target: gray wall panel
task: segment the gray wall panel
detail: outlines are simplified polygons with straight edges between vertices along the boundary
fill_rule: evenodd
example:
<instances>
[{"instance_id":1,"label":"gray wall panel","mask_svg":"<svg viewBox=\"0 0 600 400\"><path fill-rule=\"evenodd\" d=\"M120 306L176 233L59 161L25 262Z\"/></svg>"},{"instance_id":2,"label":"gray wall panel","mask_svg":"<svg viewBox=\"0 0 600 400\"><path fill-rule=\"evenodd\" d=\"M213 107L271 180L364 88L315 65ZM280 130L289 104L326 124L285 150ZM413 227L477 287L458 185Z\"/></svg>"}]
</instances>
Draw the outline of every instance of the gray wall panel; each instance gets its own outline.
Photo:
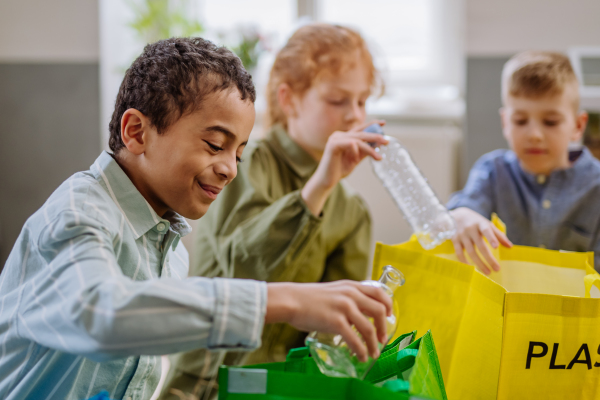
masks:
<instances>
[{"instance_id":1,"label":"gray wall panel","mask_svg":"<svg viewBox=\"0 0 600 400\"><path fill-rule=\"evenodd\" d=\"M99 132L99 64L0 64L0 266L4 265L6 259L26 219L37 210L60 183L74 173L88 168L101 151Z\"/></svg>"},{"instance_id":2,"label":"gray wall panel","mask_svg":"<svg viewBox=\"0 0 600 400\"><path fill-rule=\"evenodd\" d=\"M501 106L501 75L502 67L509 57L467 57L466 103L466 124L461 173L460 186L464 186L469 170L479 157L488 152L500 148L507 148L507 144L502 134L500 117L498 111Z\"/></svg>"}]
</instances>

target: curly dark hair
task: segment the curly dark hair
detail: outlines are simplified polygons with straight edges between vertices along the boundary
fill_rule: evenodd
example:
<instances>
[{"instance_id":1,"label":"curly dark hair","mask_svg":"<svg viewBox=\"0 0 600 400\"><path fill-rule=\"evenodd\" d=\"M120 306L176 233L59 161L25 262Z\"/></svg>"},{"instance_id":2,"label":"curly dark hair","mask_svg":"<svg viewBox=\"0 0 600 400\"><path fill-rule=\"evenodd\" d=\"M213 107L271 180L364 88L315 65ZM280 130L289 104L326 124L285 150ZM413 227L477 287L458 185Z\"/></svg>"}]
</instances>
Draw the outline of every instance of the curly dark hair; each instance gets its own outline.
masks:
<instances>
[{"instance_id":1,"label":"curly dark hair","mask_svg":"<svg viewBox=\"0 0 600 400\"><path fill-rule=\"evenodd\" d=\"M171 125L183 116L198 109L206 95L236 87L239 91L241 100L255 101L255 89L250 75L244 68L239 58L226 48L217 46L211 42L200 38L171 38L147 45L140 56L135 60L126 73L118 93L113 114L109 126L110 135L109 146L113 153L117 154L124 146L121 136L121 119L127 109L133 108L145 114L160 135Z\"/></svg>"}]
</instances>

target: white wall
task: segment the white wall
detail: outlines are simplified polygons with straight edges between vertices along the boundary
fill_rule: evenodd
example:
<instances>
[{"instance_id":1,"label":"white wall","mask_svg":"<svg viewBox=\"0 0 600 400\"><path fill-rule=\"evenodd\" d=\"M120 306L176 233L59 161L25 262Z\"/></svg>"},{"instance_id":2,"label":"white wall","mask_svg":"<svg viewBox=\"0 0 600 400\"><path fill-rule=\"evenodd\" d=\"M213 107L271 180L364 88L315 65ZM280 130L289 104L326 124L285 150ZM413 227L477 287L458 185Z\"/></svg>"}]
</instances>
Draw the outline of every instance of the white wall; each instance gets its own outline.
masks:
<instances>
[{"instance_id":1,"label":"white wall","mask_svg":"<svg viewBox=\"0 0 600 400\"><path fill-rule=\"evenodd\" d=\"M98 11L98 0L0 0L0 62L68 63L98 62L99 58Z\"/></svg>"},{"instance_id":2,"label":"white wall","mask_svg":"<svg viewBox=\"0 0 600 400\"><path fill-rule=\"evenodd\" d=\"M466 0L466 51L469 56L486 56L509 55L522 50L531 49L565 51L570 47L583 45L600 46L600 0Z\"/></svg>"}]
</instances>

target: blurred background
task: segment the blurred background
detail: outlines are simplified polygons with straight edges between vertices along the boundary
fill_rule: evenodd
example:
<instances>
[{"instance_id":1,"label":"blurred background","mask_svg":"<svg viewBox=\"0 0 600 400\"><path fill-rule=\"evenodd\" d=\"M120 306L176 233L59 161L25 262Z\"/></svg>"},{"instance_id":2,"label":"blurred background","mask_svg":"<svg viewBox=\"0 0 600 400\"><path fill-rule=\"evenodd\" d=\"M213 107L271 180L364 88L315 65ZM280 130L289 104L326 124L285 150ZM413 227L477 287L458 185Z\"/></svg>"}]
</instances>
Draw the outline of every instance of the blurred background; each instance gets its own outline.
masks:
<instances>
[{"instance_id":1,"label":"blurred background","mask_svg":"<svg viewBox=\"0 0 600 400\"><path fill-rule=\"evenodd\" d=\"M106 145L108 123L123 73L146 43L171 36L200 35L233 49L253 76L259 96L256 105L258 116L251 138L260 138L263 132L261 113L266 109L263 94L269 70L277 50L296 28L311 21L341 23L358 29L368 41L387 86L386 95L368 102L369 117L387 119L386 133L401 139L443 202L464 184L470 167L485 152L505 147L498 114L500 105L500 72L505 61L518 50L534 49L569 52L584 82L582 107L592 113L585 141L595 152L600 143L599 113L600 109L600 0L327 0L1 0L0 5L0 267L4 263L25 220L38 209L57 186L75 172L87 169ZM401 242L409 237L410 229L371 170L369 163L364 161L347 182L365 197L374 218L374 240L389 243Z\"/></svg>"}]
</instances>

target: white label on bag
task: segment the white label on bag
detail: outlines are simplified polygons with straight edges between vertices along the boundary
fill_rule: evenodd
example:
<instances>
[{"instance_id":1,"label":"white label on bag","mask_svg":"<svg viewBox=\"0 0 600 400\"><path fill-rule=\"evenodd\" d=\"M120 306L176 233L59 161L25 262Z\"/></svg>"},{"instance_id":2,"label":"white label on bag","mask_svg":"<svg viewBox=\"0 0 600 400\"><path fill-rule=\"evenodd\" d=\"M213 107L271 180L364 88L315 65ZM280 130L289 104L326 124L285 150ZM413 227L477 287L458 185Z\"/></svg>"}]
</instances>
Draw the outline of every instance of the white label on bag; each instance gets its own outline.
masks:
<instances>
[{"instance_id":1,"label":"white label on bag","mask_svg":"<svg viewBox=\"0 0 600 400\"><path fill-rule=\"evenodd\" d=\"M267 393L267 369L255 369L233 368L228 368L228 393L240 393L263 394Z\"/></svg>"}]
</instances>

